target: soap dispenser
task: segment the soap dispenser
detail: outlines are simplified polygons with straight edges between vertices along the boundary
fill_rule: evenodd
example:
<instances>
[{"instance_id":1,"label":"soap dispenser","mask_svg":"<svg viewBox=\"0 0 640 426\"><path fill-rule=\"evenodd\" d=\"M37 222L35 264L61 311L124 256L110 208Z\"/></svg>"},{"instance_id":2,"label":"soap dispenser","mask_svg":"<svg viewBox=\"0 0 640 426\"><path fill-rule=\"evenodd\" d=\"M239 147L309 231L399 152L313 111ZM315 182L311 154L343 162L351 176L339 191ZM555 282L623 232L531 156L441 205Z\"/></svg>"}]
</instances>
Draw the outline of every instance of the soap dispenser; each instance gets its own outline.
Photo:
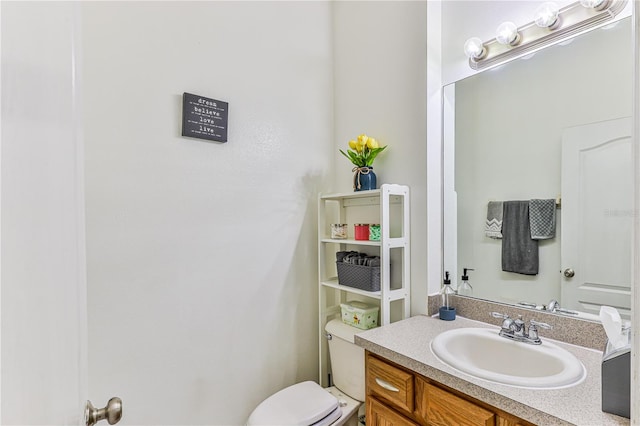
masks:
<instances>
[{"instance_id":1,"label":"soap dispenser","mask_svg":"<svg viewBox=\"0 0 640 426\"><path fill-rule=\"evenodd\" d=\"M441 291L442 304L439 310L439 319L448 321L455 320L456 314L456 309L450 305L451 300L450 299L452 295L455 295L455 291L451 287L451 282L449 276L449 272L445 270L445 277Z\"/></svg>"},{"instance_id":2,"label":"soap dispenser","mask_svg":"<svg viewBox=\"0 0 640 426\"><path fill-rule=\"evenodd\" d=\"M464 268L463 270L463 274L461 278L461 283L459 286L457 291L459 295L466 296L472 296L473 294L473 289L469 282L469 278L467 270L468 271L472 271L475 269L468 268Z\"/></svg>"}]
</instances>

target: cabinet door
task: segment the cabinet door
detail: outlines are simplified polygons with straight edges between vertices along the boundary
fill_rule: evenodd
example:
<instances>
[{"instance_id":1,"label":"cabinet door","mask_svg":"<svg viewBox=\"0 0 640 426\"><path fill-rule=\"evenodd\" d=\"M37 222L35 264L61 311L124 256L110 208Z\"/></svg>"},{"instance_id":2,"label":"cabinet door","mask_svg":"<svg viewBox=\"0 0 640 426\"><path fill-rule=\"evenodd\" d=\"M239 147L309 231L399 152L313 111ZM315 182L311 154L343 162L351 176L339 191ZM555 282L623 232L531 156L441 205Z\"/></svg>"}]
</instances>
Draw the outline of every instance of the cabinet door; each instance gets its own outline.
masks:
<instances>
[{"instance_id":1,"label":"cabinet door","mask_svg":"<svg viewBox=\"0 0 640 426\"><path fill-rule=\"evenodd\" d=\"M366 403L366 422L367 426L420 426L387 406L386 406L372 397L368 397Z\"/></svg>"},{"instance_id":2,"label":"cabinet door","mask_svg":"<svg viewBox=\"0 0 640 426\"><path fill-rule=\"evenodd\" d=\"M497 418L496 426L529 426L532 424L530 423L520 419L503 417L504 416L499 415Z\"/></svg>"},{"instance_id":3,"label":"cabinet door","mask_svg":"<svg viewBox=\"0 0 640 426\"><path fill-rule=\"evenodd\" d=\"M489 411L457 396L449 392L432 385L420 377L416 377L416 415L428 425L441 426L492 426L496 424L496 415Z\"/></svg>"}]
</instances>

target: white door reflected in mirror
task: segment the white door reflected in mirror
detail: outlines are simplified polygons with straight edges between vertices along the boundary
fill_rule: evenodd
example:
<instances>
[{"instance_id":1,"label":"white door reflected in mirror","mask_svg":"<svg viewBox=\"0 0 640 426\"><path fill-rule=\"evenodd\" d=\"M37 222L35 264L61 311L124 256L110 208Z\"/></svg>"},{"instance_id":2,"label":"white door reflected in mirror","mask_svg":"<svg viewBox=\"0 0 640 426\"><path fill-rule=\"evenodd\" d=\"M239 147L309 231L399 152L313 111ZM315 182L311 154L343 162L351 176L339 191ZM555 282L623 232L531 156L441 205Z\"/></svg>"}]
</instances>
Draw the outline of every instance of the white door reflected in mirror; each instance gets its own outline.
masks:
<instances>
[{"instance_id":1,"label":"white door reflected in mirror","mask_svg":"<svg viewBox=\"0 0 640 426\"><path fill-rule=\"evenodd\" d=\"M598 315L602 304L615 307L624 318L630 319L631 287L631 259L633 228L633 198L629 196L633 191L632 126L631 118L627 117L568 128L563 132L562 149L562 208L561 265L576 265L565 270L561 286L561 298L563 307Z\"/></svg>"}]
</instances>

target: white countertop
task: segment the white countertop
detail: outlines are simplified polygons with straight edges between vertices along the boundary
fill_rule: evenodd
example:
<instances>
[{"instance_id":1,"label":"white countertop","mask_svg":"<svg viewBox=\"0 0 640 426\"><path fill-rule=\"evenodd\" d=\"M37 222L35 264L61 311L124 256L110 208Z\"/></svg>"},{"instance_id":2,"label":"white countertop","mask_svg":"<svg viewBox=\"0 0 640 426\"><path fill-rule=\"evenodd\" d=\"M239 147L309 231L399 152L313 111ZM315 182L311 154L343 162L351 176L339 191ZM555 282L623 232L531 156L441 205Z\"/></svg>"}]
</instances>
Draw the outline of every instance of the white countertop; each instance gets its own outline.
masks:
<instances>
[{"instance_id":1,"label":"white countertop","mask_svg":"<svg viewBox=\"0 0 640 426\"><path fill-rule=\"evenodd\" d=\"M570 388L548 390L526 389L499 384L473 377L452 368L437 359L430 349L430 341L440 333L454 328L477 327L499 329L498 327L460 317L453 321L446 321L426 316L416 316L405 320L357 334L355 340L356 344L371 352L420 374L530 422L542 425L563 425L567 424L584 426L607 425L630 425L629 419L606 413L601 411L601 366L602 352L549 339L548 340L574 354L584 365L587 371L587 378L581 383Z\"/></svg>"}]
</instances>

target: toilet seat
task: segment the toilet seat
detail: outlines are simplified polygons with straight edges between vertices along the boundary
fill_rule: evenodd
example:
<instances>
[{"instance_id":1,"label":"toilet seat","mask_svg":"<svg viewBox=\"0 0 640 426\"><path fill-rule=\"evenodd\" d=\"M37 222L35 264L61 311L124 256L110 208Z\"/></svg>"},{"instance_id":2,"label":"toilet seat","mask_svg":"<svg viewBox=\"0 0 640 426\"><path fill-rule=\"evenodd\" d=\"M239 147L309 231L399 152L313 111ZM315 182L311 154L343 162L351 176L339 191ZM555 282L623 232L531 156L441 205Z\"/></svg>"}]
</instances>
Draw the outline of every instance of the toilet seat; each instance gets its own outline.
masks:
<instances>
[{"instance_id":1,"label":"toilet seat","mask_svg":"<svg viewBox=\"0 0 640 426\"><path fill-rule=\"evenodd\" d=\"M342 413L338 399L313 381L307 381L292 385L274 394L258 405L249 418L247 425L271 425L324 426L329 425L339 419Z\"/></svg>"}]
</instances>

